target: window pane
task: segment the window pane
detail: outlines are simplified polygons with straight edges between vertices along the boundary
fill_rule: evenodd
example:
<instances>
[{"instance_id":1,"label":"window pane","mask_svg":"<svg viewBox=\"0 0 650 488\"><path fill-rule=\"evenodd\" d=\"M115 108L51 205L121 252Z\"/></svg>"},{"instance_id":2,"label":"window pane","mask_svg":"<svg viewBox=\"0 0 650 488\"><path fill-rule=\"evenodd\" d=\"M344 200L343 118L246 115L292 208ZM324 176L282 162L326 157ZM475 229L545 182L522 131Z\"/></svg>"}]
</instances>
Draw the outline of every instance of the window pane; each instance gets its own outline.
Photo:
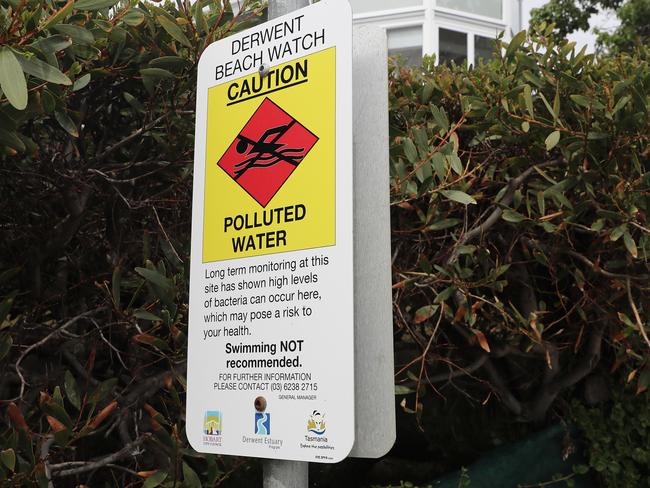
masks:
<instances>
[{"instance_id":1,"label":"window pane","mask_svg":"<svg viewBox=\"0 0 650 488\"><path fill-rule=\"evenodd\" d=\"M458 65L464 64L467 59L467 34L464 33L441 28L439 30L439 62L441 63L454 61Z\"/></svg>"},{"instance_id":2,"label":"window pane","mask_svg":"<svg viewBox=\"0 0 650 488\"><path fill-rule=\"evenodd\" d=\"M388 30L388 51L389 55L400 55L404 58L408 65L413 65L420 66L422 59L423 31L421 26L415 26L413 27L397 28Z\"/></svg>"},{"instance_id":3,"label":"window pane","mask_svg":"<svg viewBox=\"0 0 650 488\"><path fill-rule=\"evenodd\" d=\"M443 7L493 18L501 19L503 15L502 8L503 0L437 0L437 5Z\"/></svg>"},{"instance_id":4,"label":"window pane","mask_svg":"<svg viewBox=\"0 0 650 488\"><path fill-rule=\"evenodd\" d=\"M475 54L476 62L477 64L479 59L483 59L485 61L489 61L491 58L496 46L495 39L476 35L475 38Z\"/></svg>"},{"instance_id":5,"label":"window pane","mask_svg":"<svg viewBox=\"0 0 650 488\"><path fill-rule=\"evenodd\" d=\"M351 5L354 13L360 13L393 9L417 6L421 6L424 2L421 0L351 0Z\"/></svg>"}]
</instances>

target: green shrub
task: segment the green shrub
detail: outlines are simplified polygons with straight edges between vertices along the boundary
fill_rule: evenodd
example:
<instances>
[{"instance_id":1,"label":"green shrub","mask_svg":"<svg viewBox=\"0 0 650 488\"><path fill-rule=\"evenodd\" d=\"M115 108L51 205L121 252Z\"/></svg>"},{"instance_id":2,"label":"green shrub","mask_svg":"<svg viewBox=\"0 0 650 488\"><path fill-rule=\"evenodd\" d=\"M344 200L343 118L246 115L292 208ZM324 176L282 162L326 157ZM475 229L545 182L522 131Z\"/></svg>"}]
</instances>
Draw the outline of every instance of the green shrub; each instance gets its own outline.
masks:
<instances>
[{"instance_id":1,"label":"green shrub","mask_svg":"<svg viewBox=\"0 0 650 488\"><path fill-rule=\"evenodd\" d=\"M482 402L497 398L520 421L542 421L561 394L570 390L601 365L601 356L623 376L638 369L634 382L642 391L650 381L648 357L650 343L647 332L650 237L648 218L650 207L650 148L649 113L650 68L647 53L600 58L576 50L573 43L554 44L549 31L528 41L523 31L508 44L498 41L498 51L490 62L474 67L435 67L430 59L418 70L393 65L390 75L392 208L395 318L400 351L399 393L407 394L402 406L420 417L423 409L422 396L426 391L456 385Z\"/></svg>"},{"instance_id":2,"label":"green shrub","mask_svg":"<svg viewBox=\"0 0 650 488\"><path fill-rule=\"evenodd\" d=\"M260 19L260 4L246 1L240 15L234 17L227 0L154 4L144 2L0 0L0 150L0 230L0 396L5 420L0 427L0 480L8 486L91 484L124 486L146 480L145 485L208 486L236 473L243 461L200 455L188 448L183 429L195 65L205 45ZM527 41L519 34L489 63L472 69L425 66L417 71L395 66L390 71L391 163L395 324L399 363L398 388L405 411L423 416L423 394L455 387L476 404L499 400L519 421L543 420L560 396L601 365L601 355L624 375L637 370L633 385L640 391L648 386L648 345L642 318L648 316L649 188L648 94L650 69L644 55L599 59L542 37ZM97 470L90 460L105 462Z\"/></svg>"},{"instance_id":3,"label":"green shrub","mask_svg":"<svg viewBox=\"0 0 650 488\"><path fill-rule=\"evenodd\" d=\"M575 471L582 473L589 471L594 472L602 487L613 488L644 487L650 486L650 394L646 393L638 395L617 388L611 407L589 408L578 402L574 402L572 409L573 419L585 435L589 464L577 466Z\"/></svg>"},{"instance_id":4,"label":"green shrub","mask_svg":"<svg viewBox=\"0 0 650 488\"><path fill-rule=\"evenodd\" d=\"M228 0L165 3L107 0L0 0L0 8L0 196L0 352L2 415L0 426L0 486L47 485L50 478L58 486L99 485L124 486L147 479L145 486L198 486L215 483L241 461L200 455L189 448L184 432L184 404L191 185L194 121L196 65L205 46L261 19L261 2L245 0L238 15L234 15Z\"/></svg>"}]
</instances>

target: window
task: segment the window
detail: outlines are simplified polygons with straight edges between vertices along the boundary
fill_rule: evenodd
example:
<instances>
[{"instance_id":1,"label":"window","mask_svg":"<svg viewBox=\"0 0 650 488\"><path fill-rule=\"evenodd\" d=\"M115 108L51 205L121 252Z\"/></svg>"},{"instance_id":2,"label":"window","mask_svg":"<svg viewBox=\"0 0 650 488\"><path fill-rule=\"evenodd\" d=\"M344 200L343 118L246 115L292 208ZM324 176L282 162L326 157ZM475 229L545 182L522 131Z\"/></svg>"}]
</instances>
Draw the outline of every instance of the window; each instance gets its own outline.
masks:
<instances>
[{"instance_id":1,"label":"window","mask_svg":"<svg viewBox=\"0 0 650 488\"><path fill-rule=\"evenodd\" d=\"M467 37L466 33L440 28L439 31L439 63L451 62L452 61L459 65L464 64L467 60L468 54L467 50L468 48Z\"/></svg>"},{"instance_id":2,"label":"window","mask_svg":"<svg viewBox=\"0 0 650 488\"><path fill-rule=\"evenodd\" d=\"M482 59L489 62L496 47L495 39L476 35L474 37L475 61L476 65L480 59Z\"/></svg>"},{"instance_id":3,"label":"window","mask_svg":"<svg viewBox=\"0 0 650 488\"><path fill-rule=\"evenodd\" d=\"M399 55L403 57L408 65L417 66L421 65L422 59L423 31L422 26L415 26L411 27L388 29L388 55Z\"/></svg>"},{"instance_id":4,"label":"window","mask_svg":"<svg viewBox=\"0 0 650 488\"><path fill-rule=\"evenodd\" d=\"M351 0L351 5L354 13L361 13L375 11L404 8L406 7L421 6L423 5L423 0Z\"/></svg>"},{"instance_id":5,"label":"window","mask_svg":"<svg viewBox=\"0 0 650 488\"><path fill-rule=\"evenodd\" d=\"M503 0L437 0L437 5L443 7L469 13L480 15L497 19L502 19L503 15Z\"/></svg>"}]
</instances>

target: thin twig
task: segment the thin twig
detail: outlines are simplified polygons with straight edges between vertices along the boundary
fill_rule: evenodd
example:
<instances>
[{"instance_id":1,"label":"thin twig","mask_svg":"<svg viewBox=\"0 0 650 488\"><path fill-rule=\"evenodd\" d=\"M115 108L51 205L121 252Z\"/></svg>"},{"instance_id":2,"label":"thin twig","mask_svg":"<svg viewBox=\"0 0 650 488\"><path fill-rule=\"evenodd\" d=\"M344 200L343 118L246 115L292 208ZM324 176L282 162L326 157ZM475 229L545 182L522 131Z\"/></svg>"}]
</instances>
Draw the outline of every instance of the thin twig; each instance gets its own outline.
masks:
<instances>
[{"instance_id":1,"label":"thin twig","mask_svg":"<svg viewBox=\"0 0 650 488\"><path fill-rule=\"evenodd\" d=\"M49 451L55 440L53 434L46 437L41 445L40 452L40 458L43 462L44 466L45 474L48 484L48 488L55 488L51 480L52 476L51 466L50 466L48 458L49 458Z\"/></svg>"},{"instance_id":2,"label":"thin twig","mask_svg":"<svg viewBox=\"0 0 650 488\"><path fill-rule=\"evenodd\" d=\"M638 329L646 343L650 348L650 340L648 336L635 303L632 296L630 280L629 277L626 281L628 298L629 302L634 314Z\"/></svg>"},{"instance_id":3,"label":"thin twig","mask_svg":"<svg viewBox=\"0 0 650 488\"><path fill-rule=\"evenodd\" d=\"M155 120L135 131L131 134L109 147L97 156L97 160L101 162L104 159L111 153L120 148L139 136L155 127L171 113L168 112L155 119Z\"/></svg>"},{"instance_id":4,"label":"thin twig","mask_svg":"<svg viewBox=\"0 0 650 488\"><path fill-rule=\"evenodd\" d=\"M78 462L69 462L52 465L50 467L53 472L53 477L61 477L75 475L94 470L111 464L123 458L134 454L134 450L152 436L147 433L132 442L128 444L118 451L95 461L87 461L82 465L78 465ZM78 466L72 468L69 466Z\"/></svg>"},{"instance_id":5,"label":"thin twig","mask_svg":"<svg viewBox=\"0 0 650 488\"><path fill-rule=\"evenodd\" d=\"M455 263L459 255L458 250L464 245L487 232L493 226L498 222L503 213L503 207L507 207L513 200L517 189L519 189L530 176L534 172L541 168L558 164L564 159L556 159L532 166L517 177L512 179L508 182L507 189L503 197L496 205L494 209L491 213L481 224L476 226L471 229L460 238L447 262L447 266Z\"/></svg>"},{"instance_id":6,"label":"thin twig","mask_svg":"<svg viewBox=\"0 0 650 488\"><path fill-rule=\"evenodd\" d=\"M74 317L61 326L50 333L44 338L25 349L18 359L15 364L15 369L21 381L20 393L19 396L9 401L22 400L27 382L20 370L20 364L31 352L45 344L51 339L81 319L93 314L102 309L95 309L97 310L88 311Z\"/></svg>"}]
</instances>

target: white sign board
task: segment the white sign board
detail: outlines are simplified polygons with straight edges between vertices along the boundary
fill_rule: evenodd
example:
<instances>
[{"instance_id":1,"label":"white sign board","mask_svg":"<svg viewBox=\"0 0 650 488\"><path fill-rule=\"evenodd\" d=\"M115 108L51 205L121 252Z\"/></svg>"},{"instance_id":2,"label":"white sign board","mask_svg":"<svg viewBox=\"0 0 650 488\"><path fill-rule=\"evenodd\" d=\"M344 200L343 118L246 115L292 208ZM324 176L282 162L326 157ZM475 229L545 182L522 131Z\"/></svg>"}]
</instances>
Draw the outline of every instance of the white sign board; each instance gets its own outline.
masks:
<instances>
[{"instance_id":1,"label":"white sign board","mask_svg":"<svg viewBox=\"0 0 650 488\"><path fill-rule=\"evenodd\" d=\"M208 46L200 61L198 73L190 293L187 412L187 435L192 446L200 452L317 462L338 462L348 455L354 443L353 190L352 143L352 14L347 1L325 0Z\"/></svg>"}]
</instances>

